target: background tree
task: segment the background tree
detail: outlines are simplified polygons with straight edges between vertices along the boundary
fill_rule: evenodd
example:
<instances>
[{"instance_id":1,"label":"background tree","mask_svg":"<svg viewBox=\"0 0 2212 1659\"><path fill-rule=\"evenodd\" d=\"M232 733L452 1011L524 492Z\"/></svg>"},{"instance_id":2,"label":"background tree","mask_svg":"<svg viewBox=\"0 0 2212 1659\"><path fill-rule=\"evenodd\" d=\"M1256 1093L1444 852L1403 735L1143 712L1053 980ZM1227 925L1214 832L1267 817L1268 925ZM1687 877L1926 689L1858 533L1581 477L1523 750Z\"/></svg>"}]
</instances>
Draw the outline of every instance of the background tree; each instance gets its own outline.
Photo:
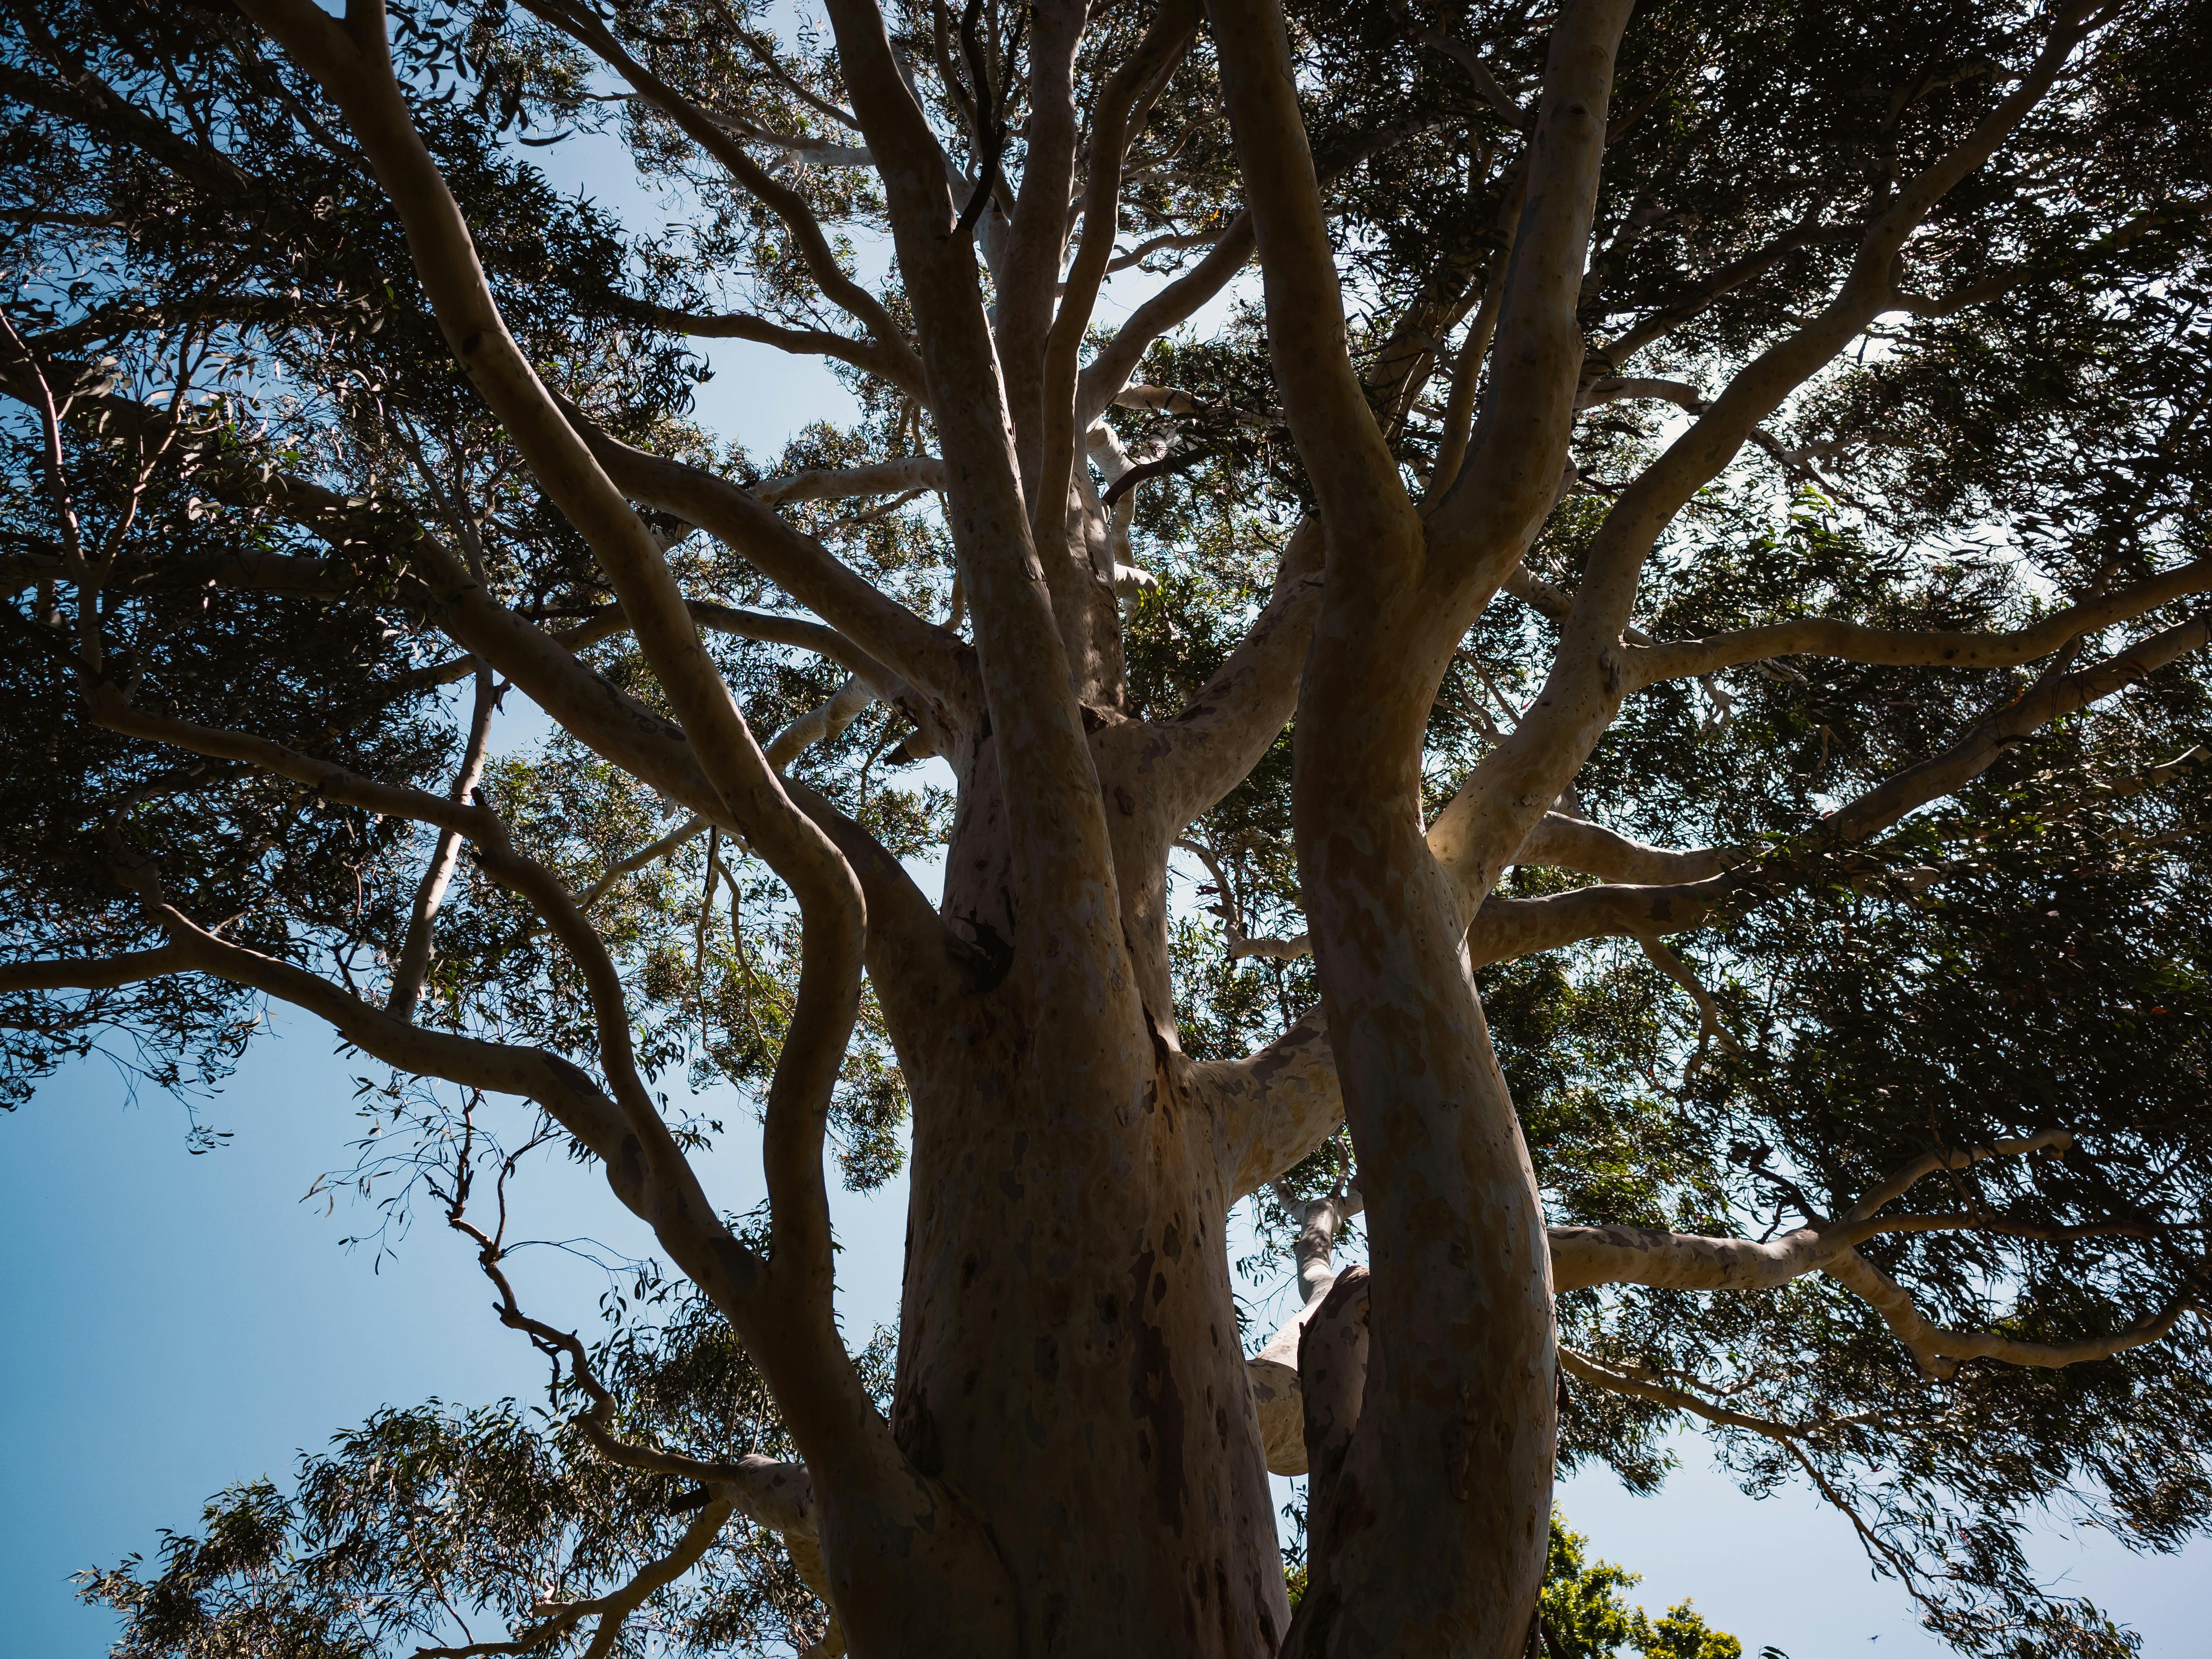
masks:
<instances>
[{"instance_id":1,"label":"background tree","mask_svg":"<svg viewBox=\"0 0 2212 1659\"><path fill-rule=\"evenodd\" d=\"M2141 1547L2172 1547L2206 1517L2204 799L2208 316L2201 5L1933 0L1862 8L1396 5L914 6L828 0L826 33L731 4L8 3L7 320L7 1017L14 1090L115 1033L161 1083L218 1079L269 999L305 1009L391 1073L380 1177L472 1237L507 1322L555 1356L568 1415L543 1434L501 1413L380 1417L287 1497L243 1491L156 1577L100 1580L149 1651L191 1650L216 1587L248 1575L254 1650L361 1651L503 1615L508 1633L453 1653L804 1641L881 1653L1517 1654L1535 1625L1554 1468L1595 1458L1648 1487L1675 1425L1703 1425L1753 1491L1802 1477L1851 1516L1871 1555L1968 1651L2106 1653L2128 1642L2097 1610L2043 1595L2018 1553L2022 1515L2068 1502ZM584 1339L532 1318L490 1198L556 1151L594 1161L664 1253L663 1315ZM691 424L694 337L736 337L828 361L863 411L763 466ZM896 1349L853 1352L836 1325L824 1162L864 1185L909 1158L911 1206ZM611 133L687 210L646 236L553 191L526 157L577 129ZM1247 1370L1230 1224L1247 1200L1267 1253L1292 1243L1309 1297ZM765 1209L726 1215L693 1170L716 1081L758 1103ZM1309 1584L1291 1620L1264 1468L1310 1469ZM503 698L549 718L541 750L494 752ZM1369 1263L1331 1273L1356 1177ZM1117 272L1136 302L1109 331L1098 300ZM938 901L901 862L939 848Z\"/></svg>"}]
</instances>

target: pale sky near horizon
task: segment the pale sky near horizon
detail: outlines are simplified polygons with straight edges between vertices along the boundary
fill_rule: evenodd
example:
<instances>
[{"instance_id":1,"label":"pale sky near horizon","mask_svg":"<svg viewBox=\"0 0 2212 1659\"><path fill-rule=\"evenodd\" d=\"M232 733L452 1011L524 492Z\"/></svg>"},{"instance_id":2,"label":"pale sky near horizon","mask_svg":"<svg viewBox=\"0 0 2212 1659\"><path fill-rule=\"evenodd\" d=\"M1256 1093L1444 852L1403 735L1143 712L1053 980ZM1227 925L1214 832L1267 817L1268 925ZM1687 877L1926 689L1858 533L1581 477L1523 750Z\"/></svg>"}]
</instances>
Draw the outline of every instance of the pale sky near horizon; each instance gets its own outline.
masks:
<instances>
[{"instance_id":1,"label":"pale sky near horizon","mask_svg":"<svg viewBox=\"0 0 2212 1659\"><path fill-rule=\"evenodd\" d=\"M0 1659L96 1659L114 1621L74 1602L70 1573L158 1548L158 1528L195 1529L202 1501L233 1480L289 1474L295 1456L384 1405L538 1398L546 1373L537 1352L495 1323L467 1248L428 1214L389 1256L338 1244L373 1222L357 1201L301 1201L315 1176L347 1161L355 1073L316 1021L281 1014L207 1115L234 1139L205 1157L187 1156L181 1109L150 1091L130 1103L117 1073L96 1060L69 1068L0 1127L0 1255L10 1276L0 1411ZM1683 1467L1656 1498L1634 1498L1602 1473L1566 1482L1559 1503L1596 1552L1647 1576L1635 1596L1654 1613L1686 1595L1754 1655L1770 1644L1795 1659L1937 1655L1895 1584L1874 1582L1846 1522L1800 1490L1754 1503L1711 1468L1699 1442L1685 1442ZM2212 1578L2212 1547L2140 1560L2103 1538L2075 1539L2053 1528L2036 1539L2038 1568L2141 1629L2152 1659L2212 1659L2212 1638L2200 1611ZM848 414L851 400L817 367L757 346L719 342L708 352L719 373L700 392L700 420L765 458L811 419ZM904 1182L866 1200L843 1194L833 1180L841 1242L841 1313L856 1341L896 1314ZM547 1161L523 1194L526 1225L545 1237L593 1236L623 1250L646 1246L594 1172ZM516 1268L533 1313L586 1324L602 1280L577 1257L546 1249L526 1254ZM760 1198L756 1139L742 1109L703 1173L719 1207L741 1212ZM623 179L590 167L589 185L629 216L652 209Z\"/></svg>"}]
</instances>

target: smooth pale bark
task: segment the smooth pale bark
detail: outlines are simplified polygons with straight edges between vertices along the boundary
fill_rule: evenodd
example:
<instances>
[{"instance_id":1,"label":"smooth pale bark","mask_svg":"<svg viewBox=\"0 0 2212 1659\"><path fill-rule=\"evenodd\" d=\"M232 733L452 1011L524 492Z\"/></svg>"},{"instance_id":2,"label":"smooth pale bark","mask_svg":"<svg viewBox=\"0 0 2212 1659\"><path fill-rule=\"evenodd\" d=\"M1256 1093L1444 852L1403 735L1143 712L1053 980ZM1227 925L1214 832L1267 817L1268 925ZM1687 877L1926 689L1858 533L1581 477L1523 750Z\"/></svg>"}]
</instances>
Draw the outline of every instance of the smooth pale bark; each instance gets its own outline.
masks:
<instances>
[{"instance_id":1,"label":"smooth pale bark","mask_svg":"<svg viewBox=\"0 0 2212 1659\"><path fill-rule=\"evenodd\" d=\"M1294 826L1329 1036L1370 1215L1367 1370L1353 1425L1314 1511L1315 1578L1285 1646L1293 1656L1418 1652L1502 1658L1520 1650L1541 1577L1556 1425L1549 1258L1533 1172L1462 956L1456 898L1424 840L1420 806L1422 732L1443 670L1468 617L1511 568L1558 488L1581 351L1573 315L1624 3L1568 8L1555 31L1502 315L1516 328L1461 483L1475 480L1479 509L1425 535L1346 356L1342 302L1277 8L1218 0L1210 9L1266 282L1270 356L1326 531L1328 576L1295 726Z\"/></svg>"}]
</instances>

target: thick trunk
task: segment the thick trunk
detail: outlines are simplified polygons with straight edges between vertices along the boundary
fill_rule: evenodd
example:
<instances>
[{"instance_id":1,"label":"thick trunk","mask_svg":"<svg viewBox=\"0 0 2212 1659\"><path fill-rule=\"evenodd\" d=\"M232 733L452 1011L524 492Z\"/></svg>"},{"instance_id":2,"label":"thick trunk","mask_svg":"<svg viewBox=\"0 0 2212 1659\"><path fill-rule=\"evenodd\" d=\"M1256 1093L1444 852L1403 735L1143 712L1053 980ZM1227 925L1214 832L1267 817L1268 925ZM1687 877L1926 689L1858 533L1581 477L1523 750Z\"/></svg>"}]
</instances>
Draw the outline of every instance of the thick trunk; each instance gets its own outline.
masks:
<instances>
[{"instance_id":1,"label":"thick trunk","mask_svg":"<svg viewBox=\"0 0 2212 1659\"><path fill-rule=\"evenodd\" d=\"M1290 1622L1269 1493L1242 1352L1224 1232L1230 1200L1218 1123L1191 1103L1166 1012L1161 884L1137 796L1106 787L1123 857L1124 939L1058 940L1060 950L1091 954L1098 1000L1136 1010L1121 1045L1066 1053L1059 1015L1035 993L1038 976L1006 941L1020 933L1003 879L1006 831L988 740L971 767L948 868L945 915L977 947L967 980L888 1008L914 1097L915 1130L894 1430L911 1460L984 1523L1012 1581L1024 1652L1067 1656L1163 1653L1254 1659L1274 1654Z\"/></svg>"},{"instance_id":2,"label":"thick trunk","mask_svg":"<svg viewBox=\"0 0 2212 1659\"><path fill-rule=\"evenodd\" d=\"M1328 1022L1370 1219L1369 1363L1357 1419L1326 1504L1311 1513L1313 1576L1285 1651L1299 1657L1401 1653L1507 1659L1524 1641L1543 1567L1556 1427L1552 1293L1540 1194L1462 955L1452 892L1420 834L1419 746L1405 738L1427 708L1449 641L1422 650L1423 617L1390 612L1323 617L1308 669L1297 733L1295 798L1300 857Z\"/></svg>"}]
</instances>

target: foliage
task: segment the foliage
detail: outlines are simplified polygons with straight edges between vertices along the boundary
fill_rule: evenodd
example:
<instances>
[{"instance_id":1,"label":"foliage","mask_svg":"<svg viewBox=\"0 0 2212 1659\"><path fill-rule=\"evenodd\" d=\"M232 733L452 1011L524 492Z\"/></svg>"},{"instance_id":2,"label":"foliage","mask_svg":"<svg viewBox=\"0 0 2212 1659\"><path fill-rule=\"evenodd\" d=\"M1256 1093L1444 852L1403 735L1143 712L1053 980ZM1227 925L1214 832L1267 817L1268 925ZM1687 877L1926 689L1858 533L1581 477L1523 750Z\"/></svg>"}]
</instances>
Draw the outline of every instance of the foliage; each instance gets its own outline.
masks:
<instances>
[{"instance_id":1,"label":"foliage","mask_svg":"<svg viewBox=\"0 0 2212 1659\"><path fill-rule=\"evenodd\" d=\"M392 1650L395 1644L460 1639L482 1620L529 1623L534 1607L605 1595L672 1547L696 1498L681 1479L622 1470L593 1452L564 1421L565 1391L556 1387L545 1407L525 1409L511 1400L467 1410L440 1403L382 1411L334 1438L330 1452L302 1455L289 1492L265 1479L232 1486L205 1507L199 1535L167 1534L151 1571L137 1559L80 1577L82 1597L124 1615L118 1659L345 1659ZM761 1381L718 1316L693 1300L649 1335L623 1331L595 1355L604 1378L623 1395L623 1431L645 1443L775 1455L790 1452ZM693 1572L653 1596L621 1632L612 1654L767 1654L808 1646L823 1633L819 1607L774 1533L738 1519ZM888 1389L889 1345L881 1337L862 1357L877 1389Z\"/></svg>"}]
</instances>

